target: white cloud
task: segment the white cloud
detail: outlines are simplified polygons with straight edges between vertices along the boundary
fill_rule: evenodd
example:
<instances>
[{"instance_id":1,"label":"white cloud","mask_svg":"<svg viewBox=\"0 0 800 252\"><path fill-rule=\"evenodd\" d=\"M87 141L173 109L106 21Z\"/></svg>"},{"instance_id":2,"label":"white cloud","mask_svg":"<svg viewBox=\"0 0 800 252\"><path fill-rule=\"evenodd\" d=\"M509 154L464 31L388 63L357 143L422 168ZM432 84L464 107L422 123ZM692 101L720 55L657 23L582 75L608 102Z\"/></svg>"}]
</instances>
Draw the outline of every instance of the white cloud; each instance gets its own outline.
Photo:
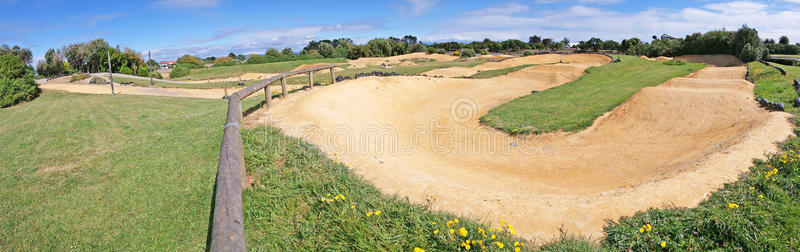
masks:
<instances>
[{"instance_id":1,"label":"white cloud","mask_svg":"<svg viewBox=\"0 0 800 252\"><path fill-rule=\"evenodd\" d=\"M622 2L622 0L537 0L536 3L542 4L563 3L569 3L569 2L585 4L616 4Z\"/></svg>"},{"instance_id":2,"label":"white cloud","mask_svg":"<svg viewBox=\"0 0 800 252\"><path fill-rule=\"evenodd\" d=\"M405 4L401 5L393 6L397 11L399 16L410 17L421 16L425 14L432 8L438 4L441 0L404 0Z\"/></svg>"},{"instance_id":3,"label":"white cloud","mask_svg":"<svg viewBox=\"0 0 800 252\"><path fill-rule=\"evenodd\" d=\"M156 5L166 7L173 7L194 8L204 8L215 7L219 4L220 0L159 0L155 2Z\"/></svg>"},{"instance_id":4,"label":"white cloud","mask_svg":"<svg viewBox=\"0 0 800 252\"><path fill-rule=\"evenodd\" d=\"M619 40L632 37L647 38L665 33L681 37L694 32L703 32L720 29L735 30L744 24L757 29L761 38L776 38L782 35L788 35L793 42L800 41L800 18L800 10L761 3L754 1L735 1L737 2L711 3L695 8L671 9L649 9L632 13L625 13L613 10L576 5L558 11L538 12L535 16L515 13L497 13L490 15L474 15L489 11L492 7L480 10L468 11L457 17L431 26L448 27L419 38L425 41L468 40L480 40L484 38L499 39L519 39L526 40L528 36L537 35L556 38L569 37L572 41L585 40L591 37Z\"/></svg>"},{"instance_id":5,"label":"white cloud","mask_svg":"<svg viewBox=\"0 0 800 252\"><path fill-rule=\"evenodd\" d=\"M479 10L472 11L468 11L463 14L467 15L507 15L527 12L530 8L528 6L517 3L506 3L506 4L490 6L486 8Z\"/></svg>"}]
</instances>

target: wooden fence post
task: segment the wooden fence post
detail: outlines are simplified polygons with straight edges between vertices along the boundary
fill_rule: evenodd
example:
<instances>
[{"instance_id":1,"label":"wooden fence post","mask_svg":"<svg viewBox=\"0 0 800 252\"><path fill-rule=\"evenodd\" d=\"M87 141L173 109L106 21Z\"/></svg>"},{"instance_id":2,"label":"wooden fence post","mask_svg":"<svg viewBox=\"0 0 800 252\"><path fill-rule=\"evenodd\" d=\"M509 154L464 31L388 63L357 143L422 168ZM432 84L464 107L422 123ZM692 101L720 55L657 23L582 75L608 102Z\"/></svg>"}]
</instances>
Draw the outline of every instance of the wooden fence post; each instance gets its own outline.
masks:
<instances>
[{"instance_id":1,"label":"wooden fence post","mask_svg":"<svg viewBox=\"0 0 800 252\"><path fill-rule=\"evenodd\" d=\"M271 104L272 97L271 93L270 88L271 85L266 85L264 89L265 93L266 105L267 108L269 108Z\"/></svg>"},{"instance_id":2,"label":"wooden fence post","mask_svg":"<svg viewBox=\"0 0 800 252\"><path fill-rule=\"evenodd\" d=\"M334 68L330 68L330 71L332 82L333 85L334 83L335 85L336 81L334 73Z\"/></svg>"},{"instance_id":3,"label":"wooden fence post","mask_svg":"<svg viewBox=\"0 0 800 252\"><path fill-rule=\"evenodd\" d=\"M313 71L312 71L308 73L309 85L309 89L313 88Z\"/></svg>"},{"instance_id":4,"label":"wooden fence post","mask_svg":"<svg viewBox=\"0 0 800 252\"><path fill-rule=\"evenodd\" d=\"M288 96L288 90L287 86L286 79L284 76L282 79L281 77L282 93L282 97L285 98Z\"/></svg>"}]
</instances>

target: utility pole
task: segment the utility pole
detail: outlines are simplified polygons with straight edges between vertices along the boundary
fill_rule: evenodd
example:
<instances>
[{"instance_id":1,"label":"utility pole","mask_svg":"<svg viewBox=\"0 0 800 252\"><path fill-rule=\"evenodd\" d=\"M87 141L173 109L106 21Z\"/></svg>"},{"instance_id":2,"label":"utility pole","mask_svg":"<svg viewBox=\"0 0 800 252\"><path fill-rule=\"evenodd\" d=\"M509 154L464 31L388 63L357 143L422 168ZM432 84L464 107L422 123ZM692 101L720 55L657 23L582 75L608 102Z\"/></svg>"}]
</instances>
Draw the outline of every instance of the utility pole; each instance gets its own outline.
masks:
<instances>
[{"instance_id":1,"label":"utility pole","mask_svg":"<svg viewBox=\"0 0 800 252\"><path fill-rule=\"evenodd\" d=\"M112 95L115 95L114 90L113 79L112 72L113 72L111 68L110 53L110 49L107 51L109 71L109 76L111 88L111 91Z\"/></svg>"},{"instance_id":2,"label":"utility pole","mask_svg":"<svg viewBox=\"0 0 800 252\"><path fill-rule=\"evenodd\" d=\"M155 85L154 84L152 74L151 59L151 55L149 50L148 53L148 66L150 77L150 85L151 87Z\"/></svg>"}]
</instances>

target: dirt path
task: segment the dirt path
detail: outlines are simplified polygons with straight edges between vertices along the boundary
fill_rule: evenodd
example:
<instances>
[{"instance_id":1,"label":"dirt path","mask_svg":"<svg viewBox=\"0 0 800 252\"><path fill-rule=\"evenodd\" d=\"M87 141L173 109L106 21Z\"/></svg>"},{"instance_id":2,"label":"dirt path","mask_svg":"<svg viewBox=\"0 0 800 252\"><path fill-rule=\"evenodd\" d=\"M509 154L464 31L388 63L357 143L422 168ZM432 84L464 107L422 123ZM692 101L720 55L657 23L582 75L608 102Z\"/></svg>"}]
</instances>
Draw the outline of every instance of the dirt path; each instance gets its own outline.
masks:
<instances>
[{"instance_id":1,"label":"dirt path","mask_svg":"<svg viewBox=\"0 0 800 252\"><path fill-rule=\"evenodd\" d=\"M194 89L172 88L158 88L130 86L114 84L115 94L144 95L160 96L183 97L215 99L220 99L224 96L226 91L223 89ZM40 88L46 90L58 90L78 93L101 94L111 94L111 87L107 84L77 84L67 83L49 82L39 85ZM229 94L239 90L237 87L236 89L227 89L227 93Z\"/></svg>"},{"instance_id":2,"label":"dirt path","mask_svg":"<svg viewBox=\"0 0 800 252\"><path fill-rule=\"evenodd\" d=\"M478 118L492 108L529 93L563 84L578 77L574 70L600 64L599 59L592 56L574 56L572 63L529 68L517 73L487 80L410 77L368 77L295 94L285 99L276 99L269 110L261 110L246 117L248 126L271 124L282 128L286 134L300 137L317 145L330 156L350 165L351 169L388 194L397 194L419 204L432 199L434 208L481 219L497 225L501 218L514 225L519 235L539 241L554 237L562 225L570 232L601 237L605 219L614 219L653 207L693 207L724 183L733 181L751 165L752 160L777 149L774 144L792 134L792 125L787 121L788 114L780 112L771 113L759 108L753 99L752 84L742 79L746 71L744 67L723 68L709 67L689 78L675 78L656 87L644 88L623 104L595 121L590 128L575 134L554 133L536 136L514 137L480 125ZM542 55L530 60L552 61L552 55Z\"/></svg>"}]
</instances>

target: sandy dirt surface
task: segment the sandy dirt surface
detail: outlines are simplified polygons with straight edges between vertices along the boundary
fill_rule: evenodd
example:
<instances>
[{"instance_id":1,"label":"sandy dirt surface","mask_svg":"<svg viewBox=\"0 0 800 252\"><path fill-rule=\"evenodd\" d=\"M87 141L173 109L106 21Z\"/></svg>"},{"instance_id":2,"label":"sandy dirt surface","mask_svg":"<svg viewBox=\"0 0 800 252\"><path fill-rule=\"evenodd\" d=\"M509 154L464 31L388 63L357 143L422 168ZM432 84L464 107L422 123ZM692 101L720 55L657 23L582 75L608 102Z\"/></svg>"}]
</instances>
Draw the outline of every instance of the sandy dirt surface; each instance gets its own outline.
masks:
<instances>
[{"instance_id":1,"label":"sandy dirt surface","mask_svg":"<svg viewBox=\"0 0 800 252\"><path fill-rule=\"evenodd\" d=\"M182 82L190 84L197 84L215 82L235 82L253 80L261 80L270 78L279 74L275 73L246 73L239 76L234 77L222 78L203 80L187 80Z\"/></svg>"},{"instance_id":2,"label":"sandy dirt surface","mask_svg":"<svg viewBox=\"0 0 800 252\"><path fill-rule=\"evenodd\" d=\"M214 99L221 99L225 94L225 89L193 89L171 88L156 88L121 85L115 84L114 89L116 94L141 95L164 96L201 98ZM52 81L38 86L45 90L57 90L77 93L100 94L111 94L111 87L107 84L89 84L54 82ZM229 94L239 90L239 88L231 88L226 91Z\"/></svg>"},{"instance_id":3,"label":"sandy dirt surface","mask_svg":"<svg viewBox=\"0 0 800 252\"><path fill-rule=\"evenodd\" d=\"M737 58L733 56L729 55L686 55L684 56L675 57L678 59L690 62L701 63L707 64L712 66L721 67L742 66L745 64Z\"/></svg>"},{"instance_id":4,"label":"sandy dirt surface","mask_svg":"<svg viewBox=\"0 0 800 252\"><path fill-rule=\"evenodd\" d=\"M349 165L353 171L388 194L397 194L418 203L432 201L433 208L476 218L496 225L501 218L514 225L519 235L540 241L554 238L562 224L567 231L599 238L606 219L614 219L653 207L693 207L722 185L733 181L752 164L752 160L776 149L774 142L783 140L792 133L792 126L788 121L789 114L762 110L753 99L753 84L741 79L747 69L743 67L725 68L709 67L688 78L676 78L657 86L642 89L623 104L595 121L591 127L575 134L555 133L540 135L512 136L481 125L477 119L492 108L536 90L558 86L580 75L553 80L527 79L525 73L489 79L458 79L415 77L366 77L291 95L286 99L275 99L272 108L257 111L246 118L248 127L269 124L282 128L284 133L302 138L318 146L331 157ZM575 55L570 63L551 66L584 68L598 63L596 58Z\"/></svg>"},{"instance_id":5,"label":"sandy dirt surface","mask_svg":"<svg viewBox=\"0 0 800 252\"><path fill-rule=\"evenodd\" d=\"M360 68L368 66L395 65L402 61L407 60L418 58L431 59L442 62L452 61L457 59L460 57L455 56L439 54L429 54L422 52L412 53L408 54L382 58L378 57L365 58L361 58L354 60L347 60L350 65L349 69L350 68Z\"/></svg>"},{"instance_id":6,"label":"sandy dirt surface","mask_svg":"<svg viewBox=\"0 0 800 252\"><path fill-rule=\"evenodd\" d=\"M430 76L458 77L471 76L482 71L502 69L529 64L541 65L550 64L563 64L584 68L589 66L606 64L611 60L607 57L602 55L588 54L558 55L560 54L548 54L544 55L534 55L530 56L509 58L499 62L489 62L469 68L463 67L456 67L435 69L423 73Z\"/></svg>"},{"instance_id":7,"label":"sandy dirt surface","mask_svg":"<svg viewBox=\"0 0 800 252\"><path fill-rule=\"evenodd\" d=\"M413 66L418 64L414 62L409 60L405 60L407 61L403 61L397 64L396 66Z\"/></svg>"},{"instance_id":8,"label":"sandy dirt surface","mask_svg":"<svg viewBox=\"0 0 800 252\"><path fill-rule=\"evenodd\" d=\"M642 55L641 58L653 61L662 61L660 62L672 60L674 58L669 57L661 56L654 58L650 58L646 56Z\"/></svg>"}]
</instances>

